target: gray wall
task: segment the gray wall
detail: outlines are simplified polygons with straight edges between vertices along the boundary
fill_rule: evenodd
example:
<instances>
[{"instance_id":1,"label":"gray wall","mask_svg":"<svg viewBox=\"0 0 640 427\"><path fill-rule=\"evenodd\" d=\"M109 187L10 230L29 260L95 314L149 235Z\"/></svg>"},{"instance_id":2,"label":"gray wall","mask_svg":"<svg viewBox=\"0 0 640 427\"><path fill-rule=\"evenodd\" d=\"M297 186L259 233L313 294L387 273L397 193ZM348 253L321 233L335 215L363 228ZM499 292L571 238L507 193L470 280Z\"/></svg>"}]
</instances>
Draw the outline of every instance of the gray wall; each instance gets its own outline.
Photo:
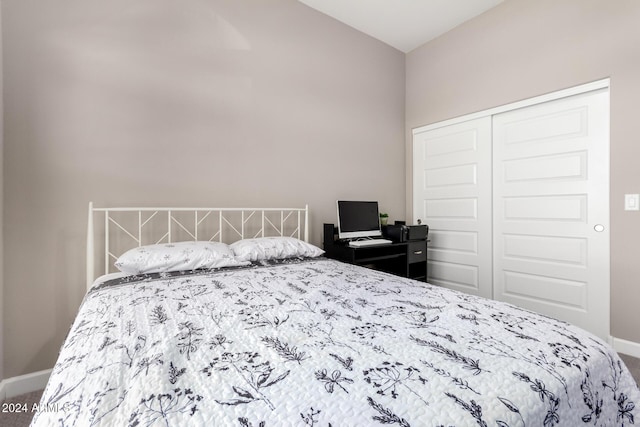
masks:
<instances>
[{"instance_id":1,"label":"gray wall","mask_svg":"<svg viewBox=\"0 0 640 427\"><path fill-rule=\"evenodd\" d=\"M4 150L4 220L5 236L4 303L5 375L9 377L52 367L84 293L84 249L87 204L91 199L99 206L112 205L302 206L308 202L312 211L312 241L320 244L322 221L334 221L336 198L377 199L393 219L405 218L404 117L405 55L293 0L95 0L3 0L5 145ZM371 164L384 167L382 173L366 166Z\"/></svg>"},{"instance_id":2,"label":"gray wall","mask_svg":"<svg viewBox=\"0 0 640 427\"><path fill-rule=\"evenodd\" d=\"M640 2L633 0L602 1L598 0L508 0L495 8L408 54L406 64L407 74L406 111L407 131L413 128L607 77L611 78L611 314L612 336L640 343L639 279L640 275L640 213L623 211L624 193L640 193L640 145L638 141L638 103L640 93ZM407 186L407 212L411 212L412 187L408 177ZM411 141L407 139L407 159L410 166Z\"/></svg>"}]
</instances>

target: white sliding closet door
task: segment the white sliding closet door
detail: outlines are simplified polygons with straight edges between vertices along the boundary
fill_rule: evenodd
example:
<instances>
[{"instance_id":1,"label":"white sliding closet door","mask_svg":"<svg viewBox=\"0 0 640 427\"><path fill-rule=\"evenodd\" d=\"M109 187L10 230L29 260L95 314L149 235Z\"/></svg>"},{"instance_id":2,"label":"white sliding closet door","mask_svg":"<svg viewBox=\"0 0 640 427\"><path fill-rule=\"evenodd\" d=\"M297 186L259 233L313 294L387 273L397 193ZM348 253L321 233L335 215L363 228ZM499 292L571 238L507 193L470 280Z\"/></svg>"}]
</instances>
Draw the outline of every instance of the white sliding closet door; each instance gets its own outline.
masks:
<instances>
[{"instance_id":1,"label":"white sliding closet door","mask_svg":"<svg viewBox=\"0 0 640 427\"><path fill-rule=\"evenodd\" d=\"M575 324L605 339L609 339L610 291L609 198L609 99L608 80L574 88L417 129L413 133L413 220L419 219L430 226L430 242L428 247L429 283L504 301Z\"/></svg>"},{"instance_id":2,"label":"white sliding closet door","mask_svg":"<svg viewBox=\"0 0 640 427\"><path fill-rule=\"evenodd\" d=\"M493 122L494 297L517 305L573 323L605 339L609 337L609 90L601 90L494 115Z\"/></svg>"},{"instance_id":3,"label":"white sliding closet door","mask_svg":"<svg viewBox=\"0 0 640 427\"><path fill-rule=\"evenodd\" d=\"M413 180L413 218L429 225L428 263L429 283L485 297L492 298L491 243L491 117L486 117L428 131L414 135Z\"/></svg>"}]
</instances>

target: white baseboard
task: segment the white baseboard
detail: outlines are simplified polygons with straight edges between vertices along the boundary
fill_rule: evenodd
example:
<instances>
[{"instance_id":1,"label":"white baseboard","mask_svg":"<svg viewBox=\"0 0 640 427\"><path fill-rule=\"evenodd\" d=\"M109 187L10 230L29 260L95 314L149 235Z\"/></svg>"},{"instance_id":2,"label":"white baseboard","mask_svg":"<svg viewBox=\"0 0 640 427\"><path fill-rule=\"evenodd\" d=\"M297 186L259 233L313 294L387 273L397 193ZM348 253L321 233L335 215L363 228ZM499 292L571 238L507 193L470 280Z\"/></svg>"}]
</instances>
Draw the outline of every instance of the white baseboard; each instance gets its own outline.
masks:
<instances>
[{"instance_id":1,"label":"white baseboard","mask_svg":"<svg viewBox=\"0 0 640 427\"><path fill-rule=\"evenodd\" d=\"M0 400L8 399L22 394L43 389L46 385L52 370L52 369L45 370L6 379L0 382Z\"/></svg>"},{"instance_id":2,"label":"white baseboard","mask_svg":"<svg viewBox=\"0 0 640 427\"><path fill-rule=\"evenodd\" d=\"M612 346L617 352L621 353L638 358L640 358L640 343L625 340L618 338L612 337Z\"/></svg>"}]
</instances>

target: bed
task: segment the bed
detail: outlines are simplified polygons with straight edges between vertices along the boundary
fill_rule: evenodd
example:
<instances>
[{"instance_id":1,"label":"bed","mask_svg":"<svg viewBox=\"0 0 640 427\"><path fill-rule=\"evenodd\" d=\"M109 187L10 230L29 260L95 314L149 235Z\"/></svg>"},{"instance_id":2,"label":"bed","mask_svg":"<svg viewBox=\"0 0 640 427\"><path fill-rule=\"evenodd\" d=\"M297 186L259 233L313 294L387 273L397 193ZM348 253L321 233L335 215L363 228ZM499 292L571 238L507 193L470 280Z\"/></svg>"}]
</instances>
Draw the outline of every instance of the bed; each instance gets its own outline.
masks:
<instances>
[{"instance_id":1,"label":"bed","mask_svg":"<svg viewBox=\"0 0 640 427\"><path fill-rule=\"evenodd\" d=\"M133 228L114 224L113 211L90 208L89 235L93 236L93 215L104 214L106 274L94 281L93 237L88 238L88 291L58 357L31 426L363 426L386 425L411 426L633 426L638 416L639 389L618 355L605 342L574 326L509 305L324 258L318 248L308 244L308 210L194 210L188 213L195 227L177 226L191 237L176 254L175 209L124 210L134 215ZM227 264L195 269L193 245L204 238L197 230L205 217L221 227L204 241L224 245L222 229L230 229L240 240L228 246L233 256L225 255ZM113 262L122 264L122 256L112 251L114 231L125 231L135 243L133 273L110 273ZM143 245L149 218L161 218L168 228L157 245ZM139 261L151 253L161 265L185 254L176 267L154 272L138 270ZM174 251L171 255L152 253L165 245ZM236 223L226 217L232 213L241 215Z\"/></svg>"}]
</instances>

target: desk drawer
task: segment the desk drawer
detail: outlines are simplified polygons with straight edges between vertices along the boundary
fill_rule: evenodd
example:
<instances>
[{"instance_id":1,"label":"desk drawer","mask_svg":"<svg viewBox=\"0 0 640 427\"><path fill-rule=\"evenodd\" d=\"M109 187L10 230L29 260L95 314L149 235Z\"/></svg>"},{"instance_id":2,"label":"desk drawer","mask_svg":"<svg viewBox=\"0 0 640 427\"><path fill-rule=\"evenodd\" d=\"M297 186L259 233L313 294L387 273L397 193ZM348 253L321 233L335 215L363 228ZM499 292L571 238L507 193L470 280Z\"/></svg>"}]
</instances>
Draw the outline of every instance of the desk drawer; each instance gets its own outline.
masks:
<instances>
[{"instance_id":1,"label":"desk drawer","mask_svg":"<svg viewBox=\"0 0 640 427\"><path fill-rule=\"evenodd\" d=\"M408 263L426 262L427 256L427 245L426 241L417 241L413 242L409 241L408 244Z\"/></svg>"}]
</instances>

